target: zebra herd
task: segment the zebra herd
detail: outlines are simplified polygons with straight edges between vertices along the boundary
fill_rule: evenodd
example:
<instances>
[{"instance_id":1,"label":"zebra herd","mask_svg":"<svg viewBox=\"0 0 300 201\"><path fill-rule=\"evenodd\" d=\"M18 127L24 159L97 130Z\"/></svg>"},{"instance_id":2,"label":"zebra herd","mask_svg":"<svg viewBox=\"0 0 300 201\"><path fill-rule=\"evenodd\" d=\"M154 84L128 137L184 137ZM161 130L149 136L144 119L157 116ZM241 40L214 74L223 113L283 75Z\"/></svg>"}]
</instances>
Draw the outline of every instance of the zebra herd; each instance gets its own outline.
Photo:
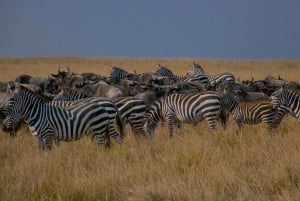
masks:
<instances>
[{"instance_id":1,"label":"zebra herd","mask_svg":"<svg viewBox=\"0 0 300 201\"><path fill-rule=\"evenodd\" d=\"M152 136L159 122L163 120L167 122L169 133L169 137L173 135L174 126L181 130L181 122L195 124L205 119L211 133L216 133L217 121L220 120L224 128L226 128L227 116L227 111L231 114L239 129L242 129L243 124L257 124L261 122L265 125L270 134L274 134L285 114L290 113L300 121L300 99L299 94L285 85L272 93L269 101L260 101L249 103L241 103L233 91L233 87L235 84L235 77L230 73L223 73L212 76L205 75L201 66L194 63L192 69L188 72L186 76L175 75L168 69L162 66L158 65L158 69L154 74L178 81L179 80L197 80L205 86L213 83L215 86L215 90L205 90L200 92L196 92L180 94L171 92L165 96L157 99L150 107L141 99L134 97L119 97L110 99L102 97L88 97L76 90L65 89L52 100L48 101L36 93L21 86L15 89L12 94L1 109L2 114L6 116L3 122L3 130L7 132L13 132L22 119L28 126L36 140L39 150L52 149L53 142L77 140L90 133L92 140L96 143L109 147L111 143L110 139L113 138L117 143L121 143L124 136L124 124L129 123L135 136ZM125 79L129 75L124 69L113 67L110 76L120 80Z\"/></svg>"}]
</instances>

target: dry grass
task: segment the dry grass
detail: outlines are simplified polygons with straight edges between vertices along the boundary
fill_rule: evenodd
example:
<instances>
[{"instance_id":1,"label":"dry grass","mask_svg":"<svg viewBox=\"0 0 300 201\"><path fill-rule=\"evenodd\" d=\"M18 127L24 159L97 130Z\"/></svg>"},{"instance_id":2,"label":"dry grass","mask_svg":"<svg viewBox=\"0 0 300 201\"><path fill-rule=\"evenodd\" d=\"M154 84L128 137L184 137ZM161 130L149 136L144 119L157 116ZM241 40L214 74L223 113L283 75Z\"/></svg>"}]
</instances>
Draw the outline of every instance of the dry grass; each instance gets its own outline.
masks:
<instances>
[{"instance_id":1,"label":"dry grass","mask_svg":"<svg viewBox=\"0 0 300 201\"><path fill-rule=\"evenodd\" d=\"M86 137L76 142L63 143L49 152L40 153L37 149L34 139L27 129L23 127L16 138L12 138L1 132L0 137L0 200L76 200L80 201L99 200L280 200L284 201L295 200L300 200L300 152L299 123L293 118L289 116L282 122L277 136L270 137L262 125L246 126L242 134L237 134L236 126L230 121L227 130L223 130L220 126L217 135L209 135L206 122L201 122L197 126L187 125L183 126L184 136L175 134L172 139L168 139L166 126L161 123L153 139L146 139L136 140L128 129L123 145L114 144L111 149L106 150L91 143L90 139ZM185 73L191 64L195 60L202 64L206 71L212 74L220 72L229 71L242 79L262 79L270 74L276 76L280 74L283 78L299 82L300 61L238 61L191 59L158 59L98 58L43 58L9 59L1 58L0 63L0 80L4 81L13 80L16 76L24 73L44 77L51 73L57 73L57 66L69 66L74 72L92 72L107 75L109 71L108 65L115 65L123 67L129 71L135 70L139 72L154 71L157 63L165 65L179 74Z\"/></svg>"}]
</instances>

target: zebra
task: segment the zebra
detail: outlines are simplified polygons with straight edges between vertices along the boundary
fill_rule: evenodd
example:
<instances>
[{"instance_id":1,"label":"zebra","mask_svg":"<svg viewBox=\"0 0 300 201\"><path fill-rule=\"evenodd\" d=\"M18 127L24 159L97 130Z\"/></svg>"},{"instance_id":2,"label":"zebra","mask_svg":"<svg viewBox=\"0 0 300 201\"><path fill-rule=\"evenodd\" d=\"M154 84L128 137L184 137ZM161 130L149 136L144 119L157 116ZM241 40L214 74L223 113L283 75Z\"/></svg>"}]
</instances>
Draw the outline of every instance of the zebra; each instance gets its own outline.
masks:
<instances>
[{"instance_id":1,"label":"zebra","mask_svg":"<svg viewBox=\"0 0 300 201\"><path fill-rule=\"evenodd\" d=\"M297 92L291 89L289 89L288 85L283 85L281 88L271 94L270 99L274 109L278 111L276 115L276 119L284 118L282 117L287 113L289 113L300 121L300 94Z\"/></svg>"},{"instance_id":2,"label":"zebra","mask_svg":"<svg viewBox=\"0 0 300 201\"><path fill-rule=\"evenodd\" d=\"M237 125L240 131L241 130L243 126L243 124L257 124L261 122L265 125L270 134L273 134L274 132L277 128L279 124L281 119L277 119L279 120L279 122L274 121L274 117L276 113L276 110L274 110L272 104L268 101L261 101L245 103L240 103L238 99L232 91L226 87L225 88L223 94L221 95L221 99L222 103L229 111L231 113L233 118L237 124Z\"/></svg>"},{"instance_id":3,"label":"zebra","mask_svg":"<svg viewBox=\"0 0 300 201\"><path fill-rule=\"evenodd\" d=\"M92 139L98 144L104 144L109 147L109 137L114 138L117 142L121 143L122 137L115 129L114 124L117 119L118 126L122 127L119 120L118 111L114 103L107 99L103 98L89 98L71 102L60 102L62 101L45 102L43 98L23 87L21 87L18 93L11 97L8 103L4 108L5 114L9 115L20 114L31 131L35 138L39 149L42 150L51 148L53 144L53 140L66 141L78 140L89 131L92 131ZM5 123L4 126L8 126Z\"/></svg>"},{"instance_id":4,"label":"zebra","mask_svg":"<svg viewBox=\"0 0 300 201\"><path fill-rule=\"evenodd\" d=\"M232 73L226 72L213 75L209 75L204 73L204 69L198 64L194 62L191 70L187 72L187 76L188 75L190 76L186 79L189 79L189 77L195 77L200 76L204 77L205 76L207 77L205 81L208 84L212 86L218 85L220 83L224 80L228 81L229 82L235 83L235 77ZM202 79L204 79L203 77Z\"/></svg>"},{"instance_id":5,"label":"zebra","mask_svg":"<svg viewBox=\"0 0 300 201\"><path fill-rule=\"evenodd\" d=\"M116 106L120 115L120 120L124 126L127 123L129 123L134 134L138 136L143 135L145 135L145 132L143 128L145 115L148 110L148 107L144 101L138 98L134 97L118 97L111 99ZM56 101L72 101L88 97L84 94L76 90L69 89L67 90L62 91L57 95L55 96L53 100Z\"/></svg>"},{"instance_id":6,"label":"zebra","mask_svg":"<svg viewBox=\"0 0 300 201\"><path fill-rule=\"evenodd\" d=\"M175 125L180 129L180 122L191 123L196 123L201 121L205 119L208 123L209 128L211 132L216 132L216 127L217 119L222 113L223 108L222 108L220 96L214 92L207 91L207 92L194 93L186 94L172 94L163 99L155 102L151 107L149 112L146 117L146 121L144 126L146 131L149 135L153 135L155 129L157 125L160 120L166 120L168 124L169 134L170 138L173 134L173 126ZM224 115L220 117L225 118Z\"/></svg>"},{"instance_id":7,"label":"zebra","mask_svg":"<svg viewBox=\"0 0 300 201\"><path fill-rule=\"evenodd\" d=\"M178 81L195 82L199 82L205 86L207 85L209 81L209 77L203 73L199 73L190 75L179 75L173 74L173 72L165 67L164 67L159 64L157 65L157 69L154 73L154 75L159 76L165 77L178 82Z\"/></svg>"}]
</instances>

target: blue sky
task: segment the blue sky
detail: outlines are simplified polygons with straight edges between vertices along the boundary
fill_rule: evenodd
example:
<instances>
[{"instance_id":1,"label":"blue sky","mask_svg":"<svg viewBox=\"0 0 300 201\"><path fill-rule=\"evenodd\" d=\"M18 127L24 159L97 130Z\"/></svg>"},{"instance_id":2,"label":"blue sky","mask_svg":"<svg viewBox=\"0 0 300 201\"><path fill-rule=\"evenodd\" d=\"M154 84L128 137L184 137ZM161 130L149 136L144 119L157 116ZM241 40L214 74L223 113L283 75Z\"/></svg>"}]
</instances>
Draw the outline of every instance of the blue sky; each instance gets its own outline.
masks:
<instances>
[{"instance_id":1,"label":"blue sky","mask_svg":"<svg viewBox=\"0 0 300 201\"><path fill-rule=\"evenodd\" d=\"M13 56L23 57L34 56L69 56L104 57L172 57L211 58L236 59L300 59L300 0L294 0L177 0L92 0L29 0L25 1L9 0L0 0L0 57Z\"/></svg>"}]
</instances>

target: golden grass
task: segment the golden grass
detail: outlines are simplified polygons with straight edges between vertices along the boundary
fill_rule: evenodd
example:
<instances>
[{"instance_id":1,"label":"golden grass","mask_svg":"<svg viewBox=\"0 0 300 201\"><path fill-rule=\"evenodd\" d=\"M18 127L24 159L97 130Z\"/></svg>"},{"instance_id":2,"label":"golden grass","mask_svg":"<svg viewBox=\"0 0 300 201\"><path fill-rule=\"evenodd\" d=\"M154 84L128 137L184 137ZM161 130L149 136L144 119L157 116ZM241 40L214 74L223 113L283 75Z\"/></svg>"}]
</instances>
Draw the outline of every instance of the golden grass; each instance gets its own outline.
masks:
<instances>
[{"instance_id":1,"label":"golden grass","mask_svg":"<svg viewBox=\"0 0 300 201\"><path fill-rule=\"evenodd\" d=\"M276 136L270 137L263 125L245 126L242 134L238 134L235 124L230 120L227 130L223 130L219 124L217 134L213 135L209 134L206 122L200 122L197 126L189 125L183 125L184 136L175 134L171 140L167 135L167 129L164 124L160 124L153 138L136 140L129 129L122 145L114 144L112 148L107 150L91 143L90 139L86 137L76 142L62 142L60 146L54 147L51 152L40 153L37 149L34 139L26 127L22 127L16 138L11 138L7 134L0 132L0 200L76 200L80 201L101 200L280 200L284 201L295 200L300 200L300 152L299 123L293 117L289 116L284 119ZM0 80L4 81L13 80L17 75L26 74L44 77L51 73L56 73L58 65L64 70L66 65L76 72L92 72L107 75L109 71L108 65L114 65L123 67L129 71L146 72L155 70L157 62L166 66L179 74L183 74L189 69L192 62L196 60L201 64L207 72L212 74L227 71L231 72L242 79L262 79L270 74L276 76L280 74L283 78L299 82L300 61L239 61L192 59L139 59L117 58L27 58L23 59L4 58L0 60Z\"/></svg>"}]
</instances>

